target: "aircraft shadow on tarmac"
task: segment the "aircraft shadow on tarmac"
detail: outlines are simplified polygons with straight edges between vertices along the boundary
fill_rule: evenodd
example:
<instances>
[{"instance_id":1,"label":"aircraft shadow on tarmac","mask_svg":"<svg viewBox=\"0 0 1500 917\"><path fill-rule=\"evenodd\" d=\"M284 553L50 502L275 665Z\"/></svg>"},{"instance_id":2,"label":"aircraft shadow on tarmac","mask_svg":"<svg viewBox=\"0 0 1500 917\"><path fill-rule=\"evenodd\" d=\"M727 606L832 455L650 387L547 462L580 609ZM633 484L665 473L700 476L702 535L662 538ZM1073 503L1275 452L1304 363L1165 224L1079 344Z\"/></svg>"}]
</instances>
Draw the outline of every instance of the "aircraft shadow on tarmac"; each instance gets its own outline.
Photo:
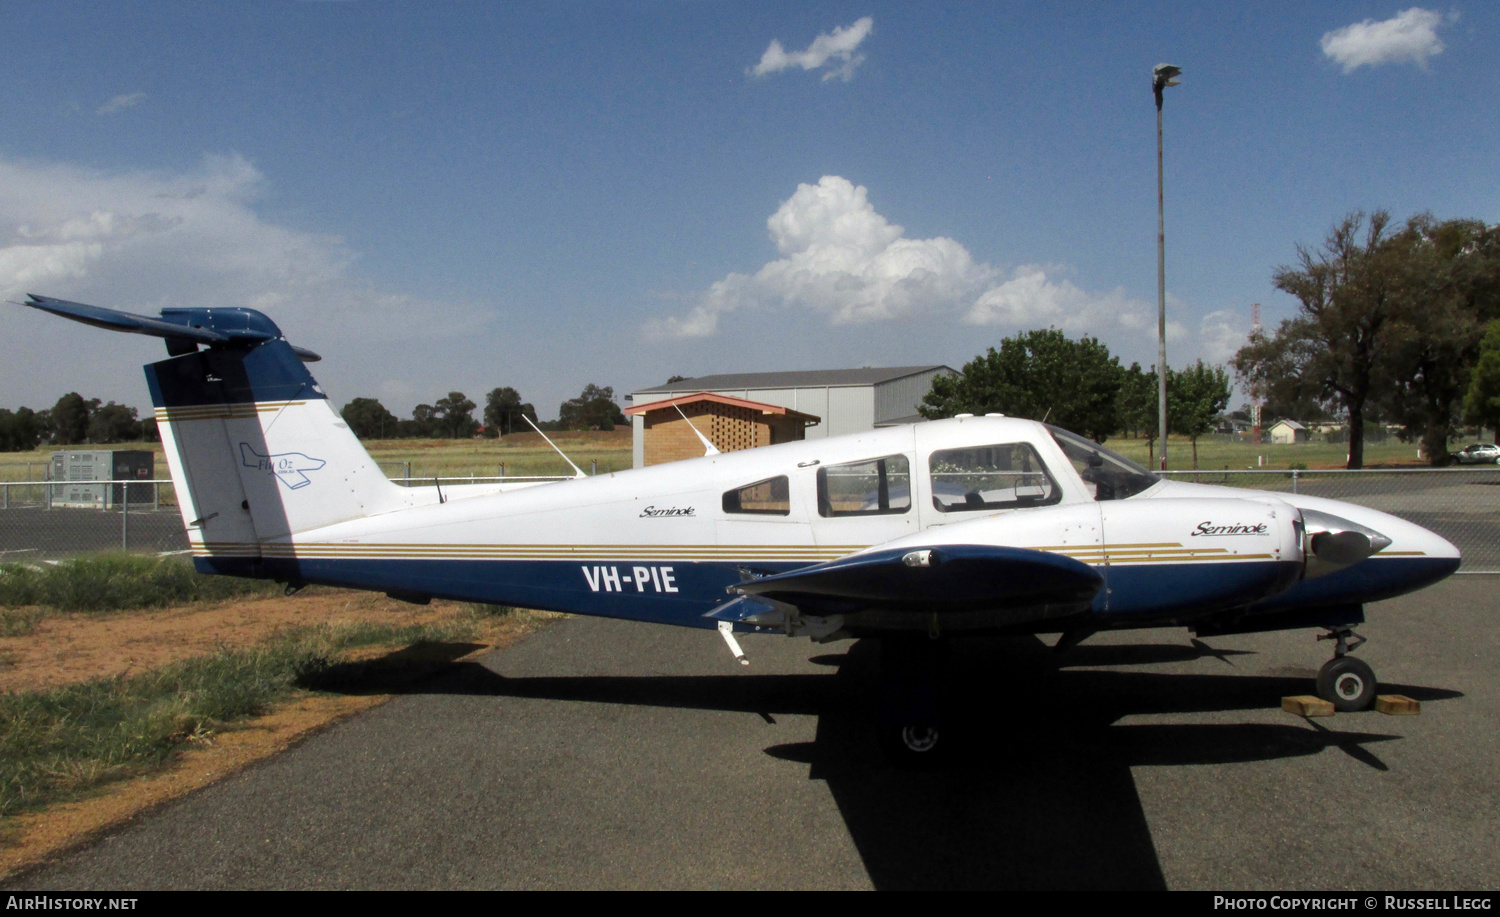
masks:
<instances>
[{"instance_id":1,"label":"aircraft shadow on tarmac","mask_svg":"<svg viewBox=\"0 0 1500 917\"><path fill-rule=\"evenodd\" d=\"M1231 659L1246 652L1180 645L1092 646L1055 655L1034 637L993 642L972 640L951 660L946 723L956 725L962 738L943 770L927 773L896 770L877 751L872 708L879 648L870 641L857 641L846 651L812 658L831 674L686 676L505 677L474 661L453 665L440 677L416 683L382 685L358 678L359 690L501 696L758 713L769 721L787 713L818 716L814 741L770 746L766 755L809 765L809 779L826 781L876 888L1165 888L1164 879L1130 768L1252 762L1316 754L1332 747L1377 771L1387 767L1370 747L1400 735L1340 730L1346 720L1224 724L1125 724L1118 721L1131 715L1264 710L1283 696L1310 693L1309 678L1235 675ZM1227 662L1224 674L1173 674L1089 669L1085 667L1185 661L1206 656ZM1429 702L1461 696L1457 691L1389 684L1382 689Z\"/></svg>"}]
</instances>

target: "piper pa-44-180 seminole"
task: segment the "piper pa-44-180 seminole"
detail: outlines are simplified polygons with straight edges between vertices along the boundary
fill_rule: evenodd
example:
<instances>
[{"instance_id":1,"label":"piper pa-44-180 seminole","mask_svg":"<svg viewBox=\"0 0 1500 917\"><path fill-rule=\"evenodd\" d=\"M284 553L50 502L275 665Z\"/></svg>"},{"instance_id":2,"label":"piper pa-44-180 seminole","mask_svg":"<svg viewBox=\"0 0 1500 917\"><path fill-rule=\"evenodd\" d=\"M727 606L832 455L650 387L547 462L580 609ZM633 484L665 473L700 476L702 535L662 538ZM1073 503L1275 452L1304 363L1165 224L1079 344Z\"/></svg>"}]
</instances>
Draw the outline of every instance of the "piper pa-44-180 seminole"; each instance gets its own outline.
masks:
<instances>
[{"instance_id":1,"label":"piper pa-44-180 seminole","mask_svg":"<svg viewBox=\"0 0 1500 917\"><path fill-rule=\"evenodd\" d=\"M1058 634L1063 648L1104 630L1182 625L1201 636L1301 628L1325 628L1336 649L1315 680L1318 693L1344 711L1371 703L1377 682L1370 667L1348 653L1364 641L1351 627L1364 621L1363 604L1413 591L1450 575L1461 561L1454 545L1415 524L1368 508L1316 497L1166 481L1089 440L1044 423L1000 416L968 416L722 454L706 443L706 456L647 468L558 481L404 488L385 478L303 365L318 356L289 343L266 315L243 308L169 308L158 319L32 295L26 305L101 328L164 337L169 358L144 368L197 570L207 573L370 589L417 602L439 597L719 630L736 659L745 662L736 633L879 639L887 698L880 729L882 744L899 759L924 760L944 747L936 682L946 642L980 634Z\"/></svg>"}]
</instances>

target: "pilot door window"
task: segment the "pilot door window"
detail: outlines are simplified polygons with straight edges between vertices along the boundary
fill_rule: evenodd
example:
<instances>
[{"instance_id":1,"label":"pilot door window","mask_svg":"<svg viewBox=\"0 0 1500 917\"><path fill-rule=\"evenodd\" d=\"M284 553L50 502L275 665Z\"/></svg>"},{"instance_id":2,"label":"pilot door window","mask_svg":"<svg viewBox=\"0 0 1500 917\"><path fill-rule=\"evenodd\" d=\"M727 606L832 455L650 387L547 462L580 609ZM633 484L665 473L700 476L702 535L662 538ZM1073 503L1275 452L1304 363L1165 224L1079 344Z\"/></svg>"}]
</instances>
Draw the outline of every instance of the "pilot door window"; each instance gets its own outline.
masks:
<instances>
[{"instance_id":1,"label":"pilot door window","mask_svg":"<svg viewBox=\"0 0 1500 917\"><path fill-rule=\"evenodd\" d=\"M934 507L944 513L981 510L992 511L1053 504L1061 501L1061 492L1034 448L1028 442L934 451L929 459Z\"/></svg>"},{"instance_id":2,"label":"pilot door window","mask_svg":"<svg viewBox=\"0 0 1500 917\"><path fill-rule=\"evenodd\" d=\"M911 504L910 462L904 455L893 455L882 458L825 467L818 471L817 482L819 515L825 517L896 514L909 512Z\"/></svg>"},{"instance_id":3,"label":"pilot door window","mask_svg":"<svg viewBox=\"0 0 1500 917\"><path fill-rule=\"evenodd\" d=\"M783 475L764 480L728 491L723 494L722 509L727 514L789 515L790 507L788 477Z\"/></svg>"}]
</instances>

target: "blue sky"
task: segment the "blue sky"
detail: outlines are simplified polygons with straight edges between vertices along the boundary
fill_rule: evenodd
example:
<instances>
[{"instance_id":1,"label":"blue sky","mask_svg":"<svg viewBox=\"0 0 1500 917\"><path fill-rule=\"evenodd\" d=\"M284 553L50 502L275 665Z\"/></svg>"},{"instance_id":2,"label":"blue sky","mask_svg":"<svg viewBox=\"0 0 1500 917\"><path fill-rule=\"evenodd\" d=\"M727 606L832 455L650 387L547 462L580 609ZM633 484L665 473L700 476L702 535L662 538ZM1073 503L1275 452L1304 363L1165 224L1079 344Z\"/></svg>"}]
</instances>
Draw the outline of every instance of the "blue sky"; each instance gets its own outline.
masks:
<instances>
[{"instance_id":1,"label":"blue sky","mask_svg":"<svg viewBox=\"0 0 1500 917\"><path fill-rule=\"evenodd\" d=\"M1244 341L1255 301L1270 325L1295 309L1269 278L1351 210L1500 220L1498 9L1492 5L1076 3L810 3L2 2L7 79L0 81L0 295L11 301L33 292L147 313L169 305L244 305L263 309L298 343L325 354L315 372L336 402L375 396L401 415L456 388L477 401L493 386L513 385L547 418L591 381L623 393L681 374L966 362L1005 336L1047 325L1101 338L1122 359L1154 363L1156 292L1155 125L1150 69L1165 60L1185 70L1165 99L1168 362L1223 361ZM47 407L66 390L148 407L139 364L161 357L159 341L75 330L37 312L0 308L0 406Z\"/></svg>"}]
</instances>

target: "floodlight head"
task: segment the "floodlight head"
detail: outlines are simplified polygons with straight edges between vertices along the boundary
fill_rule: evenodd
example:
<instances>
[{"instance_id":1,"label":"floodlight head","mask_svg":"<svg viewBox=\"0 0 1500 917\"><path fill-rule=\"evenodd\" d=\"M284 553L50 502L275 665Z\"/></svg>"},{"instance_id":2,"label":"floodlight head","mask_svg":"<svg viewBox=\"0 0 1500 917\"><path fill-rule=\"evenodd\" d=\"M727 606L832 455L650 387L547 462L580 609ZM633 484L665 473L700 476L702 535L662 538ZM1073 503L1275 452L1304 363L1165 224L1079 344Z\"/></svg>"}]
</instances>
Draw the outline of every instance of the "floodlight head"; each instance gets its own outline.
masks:
<instances>
[{"instance_id":1,"label":"floodlight head","mask_svg":"<svg viewBox=\"0 0 1500 917\"><path fill-rule=\"evenodd\" d=\"M1170 86L1175 86L1180 84L1177 78L1182 73L1181 68L1170 64L1162 63L1155 66L1153 73L1153 90L1158 110L1162 105L1162 96L1164 88Z\"/></svg>"}]
</instances>

